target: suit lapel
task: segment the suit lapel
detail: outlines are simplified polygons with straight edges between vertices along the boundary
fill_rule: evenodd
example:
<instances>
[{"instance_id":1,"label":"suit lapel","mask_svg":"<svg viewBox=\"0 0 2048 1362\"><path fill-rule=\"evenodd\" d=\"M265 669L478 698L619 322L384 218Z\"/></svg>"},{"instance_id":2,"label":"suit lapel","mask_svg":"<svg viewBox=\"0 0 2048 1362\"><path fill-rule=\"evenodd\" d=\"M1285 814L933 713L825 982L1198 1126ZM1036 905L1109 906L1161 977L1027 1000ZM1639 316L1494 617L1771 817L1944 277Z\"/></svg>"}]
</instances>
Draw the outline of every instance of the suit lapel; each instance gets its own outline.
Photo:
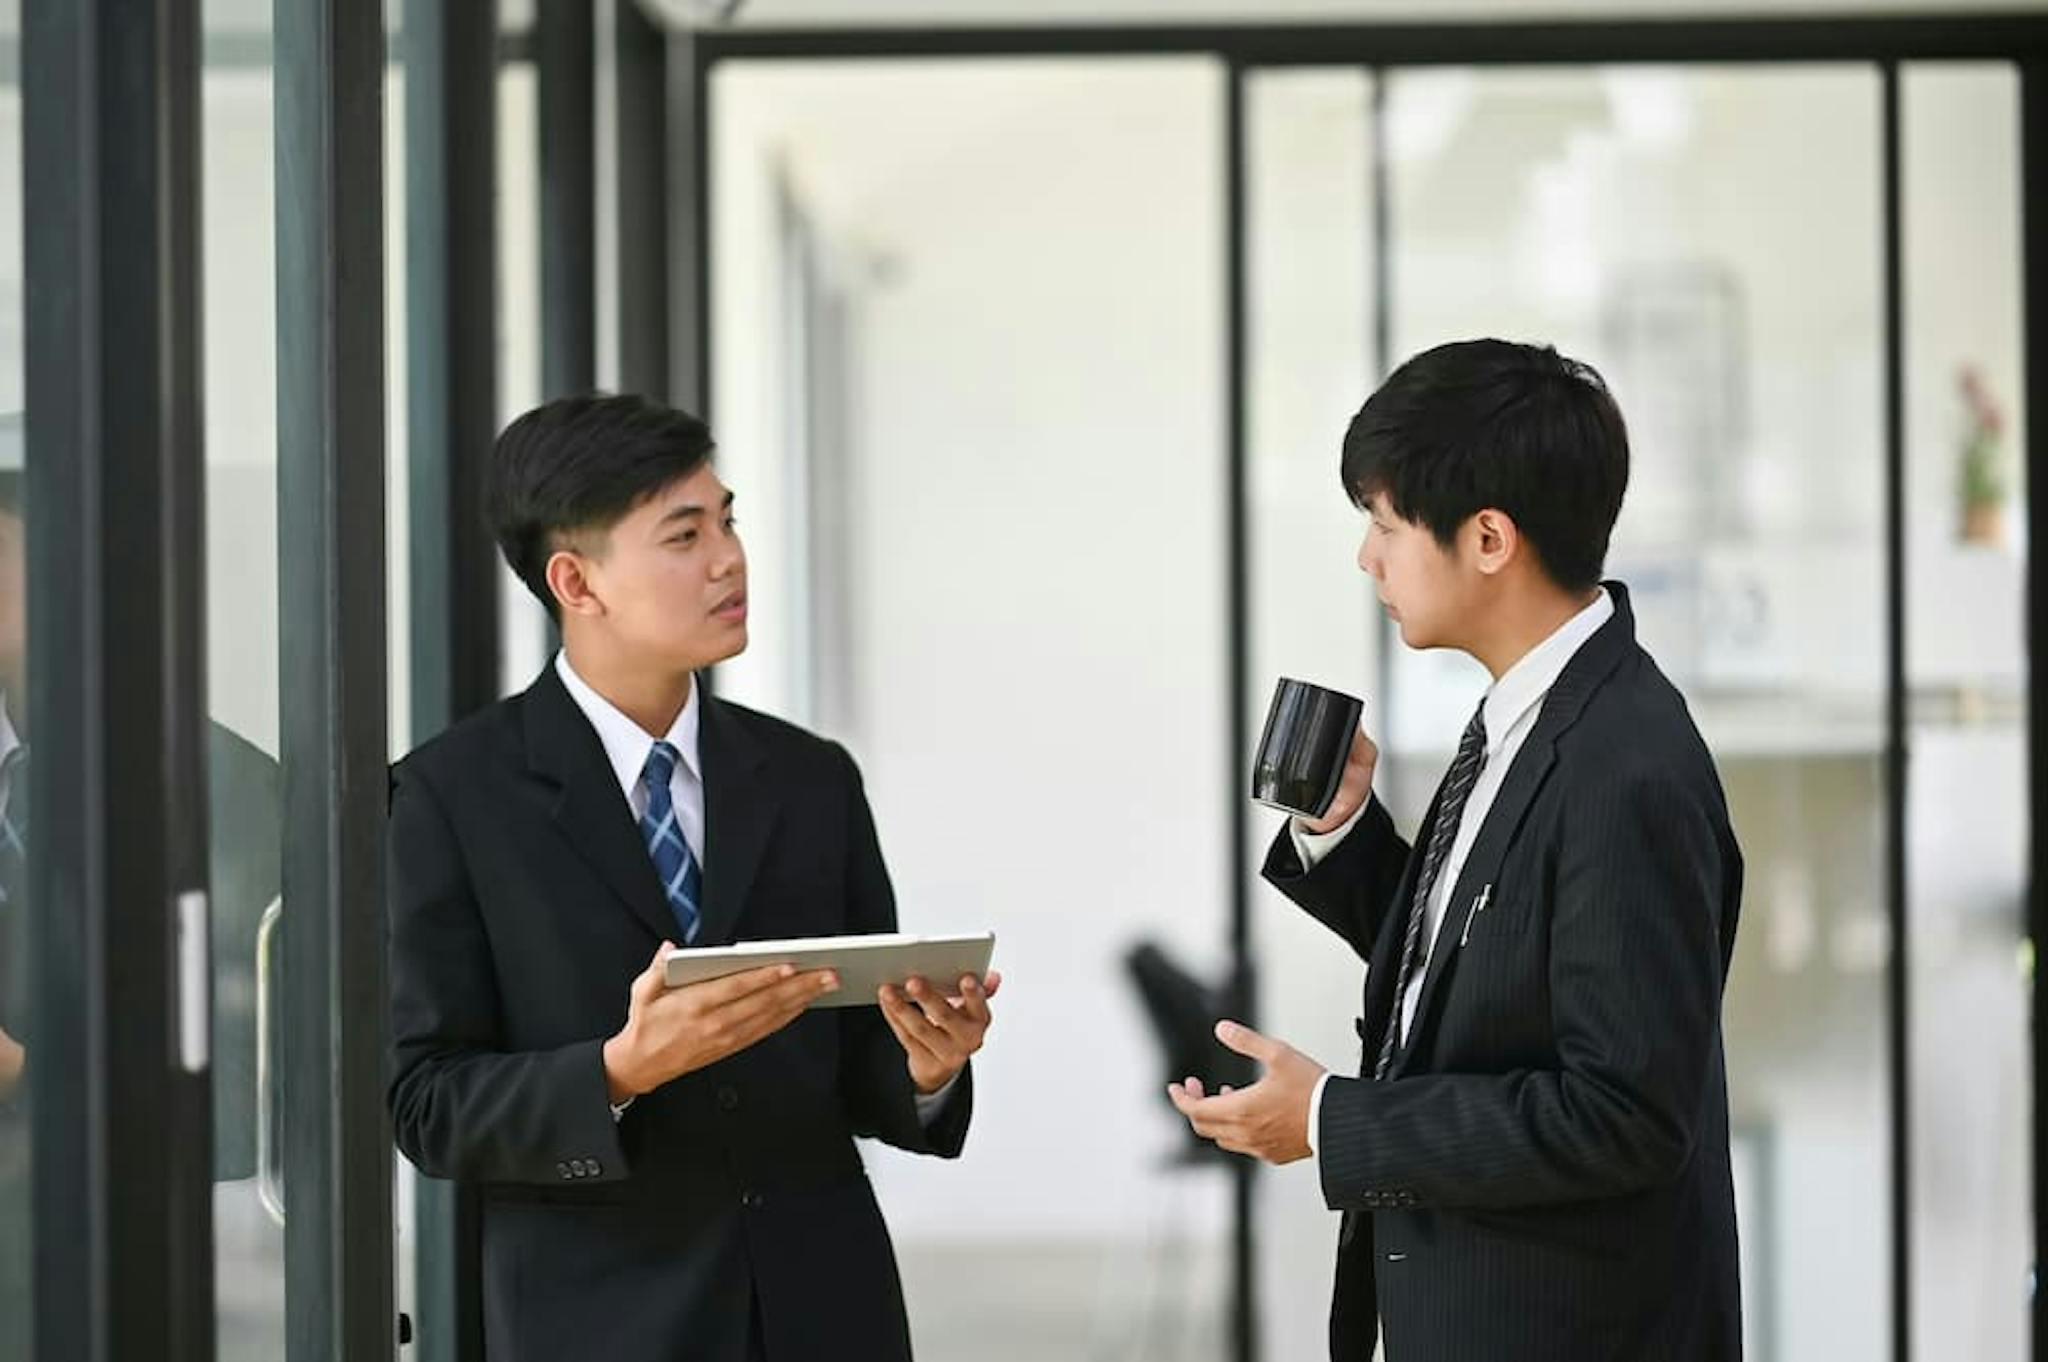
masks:
<instances>
[{"instance_id":1,"label":"suit lapel","mask_svg":"<svg viewBox=\"0 0 2048 1362\"><path fill-rule=\"evenodd\" d=\"M1541 720L1518 752L1465 861L1437 929L1409 1038L1397 1056L1394 1073L1397 1077L1406 1069L1411 1057L1421 1051L1424 1033L1461 945L1468 916L1482 892L1488 892L1534 798L1555 762L1554 740L1544 734Z\"/></svg>"},{"instance_id":2,"label":"suit lapel","mask_svg":"<svg viewBox=\"0 0 2048 1362\"><path fill-rule=\"evenodd\" d=\"M1405 930L1406 914L1411 909L1427 841L1441 805L1443 791L1440 783L1418 829L1393 901L1396 910L1385 914L1371 953L1365 981L1364 1019L1367 1027L1362 1036L1361 1072L1368 1077L1398 1003L1393 988Z\"/></svg>"},{"instance_id":3,"label":"suit lapel","mask_svg":"<svg viewBox=\"0 0 2048 1362\"><path fill-rule=\"evenodd\" d=\"M1618 582L1603 583L1614 604L1614 614L1574 655L1544 698L1536 724L1516 756L1463 865L1435 937L1408 1042L1397 1054L1392 1076L1400 1076L1425 1047L1426 1033L1458 957L1468 918L1482 893L1489 894L1530 808L1555 763L1557 738L1575 723L1591 697L1635 644L1634 623L1626 588Z\"/></svg>"},{"instance_id":4,"label":"suit lapel","mask_svg":"<svg viewBox=\"0 0 2048 1362\"><path fill-rule=\"evenodd\" d=\"M730 708L706 693L700 730L700 747L706 803L704 884L699 945L718 945L731 943L762 859L777 812L777 799L766 777L766 757L758 741L746 731Z\"/></svg>"},{"instance_id":5,"label":"suit lapel","mask_svg":"<svg viewBox=\"0 0 2048 1362\"><path fill-rule=\"evenodd\" d=\"M650 856L597 735L550 665L524 696L524 714L529 772L554 787L550 815L569 846L601 877L618 899L659 938L676 941L681 928L663 893Z\"/></svg>"}]
</instances>

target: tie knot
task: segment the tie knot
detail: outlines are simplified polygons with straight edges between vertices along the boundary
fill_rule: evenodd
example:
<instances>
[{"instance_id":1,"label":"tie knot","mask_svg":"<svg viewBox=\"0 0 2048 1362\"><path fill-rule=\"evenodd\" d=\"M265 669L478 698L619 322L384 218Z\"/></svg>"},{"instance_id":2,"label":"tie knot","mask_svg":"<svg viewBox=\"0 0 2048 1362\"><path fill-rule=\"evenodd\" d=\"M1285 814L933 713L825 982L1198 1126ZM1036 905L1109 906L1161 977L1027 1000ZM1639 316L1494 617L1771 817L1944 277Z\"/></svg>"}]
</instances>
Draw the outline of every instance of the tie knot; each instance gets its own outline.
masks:
<instances>
[{"instance_id":1,"label":"tie knot","mask_svg":"<svg viewBox=\"0 0 2048 1362\"><path fill-rule=\"evenodd\" d=\"M651 790L664 789L669 785L679 760L679 754L673 746L665 741L658 741L653 744L643 768L643 778Z\"/></svg>"}]
</instances>

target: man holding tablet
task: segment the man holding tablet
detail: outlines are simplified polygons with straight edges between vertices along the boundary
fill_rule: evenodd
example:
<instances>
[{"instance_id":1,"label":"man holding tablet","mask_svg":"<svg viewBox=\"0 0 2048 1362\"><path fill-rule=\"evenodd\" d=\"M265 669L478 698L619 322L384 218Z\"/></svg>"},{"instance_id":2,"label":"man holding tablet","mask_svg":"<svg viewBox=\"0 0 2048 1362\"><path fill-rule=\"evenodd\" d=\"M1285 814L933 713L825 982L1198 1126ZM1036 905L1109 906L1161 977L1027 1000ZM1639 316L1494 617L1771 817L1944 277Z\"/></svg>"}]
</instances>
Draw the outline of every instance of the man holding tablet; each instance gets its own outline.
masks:
<instances>
[{"instance_id":1,"label":"man holding tablet","mask_svg":"<svg viewBox=\"0 0 2048 1362\"><path fill-rule=\"evenodd\" d=\"M393 1062L390 1100L399 1148L424 1171L480 1189L486 1352L492 1362L691 1357L717 1362L909 1358L908 1330L890 1242L852 1139L865 1134L912 1152L957 1156L973 1104L968 1060L984 1043L997 975L880 987L873 1007L813 1007L841 987L835 971L771 964L671 989L665 957L681 946L894 932L894 900L857 768L839 745L703 693L693 675L747 645L746 560L701 421L634 397L556 400L521 417L500 436L490 472L490 516L507 562L559 622L563 650L532 686L421 746L394 771L390 834Z\"/></svg>"}]
</instances>

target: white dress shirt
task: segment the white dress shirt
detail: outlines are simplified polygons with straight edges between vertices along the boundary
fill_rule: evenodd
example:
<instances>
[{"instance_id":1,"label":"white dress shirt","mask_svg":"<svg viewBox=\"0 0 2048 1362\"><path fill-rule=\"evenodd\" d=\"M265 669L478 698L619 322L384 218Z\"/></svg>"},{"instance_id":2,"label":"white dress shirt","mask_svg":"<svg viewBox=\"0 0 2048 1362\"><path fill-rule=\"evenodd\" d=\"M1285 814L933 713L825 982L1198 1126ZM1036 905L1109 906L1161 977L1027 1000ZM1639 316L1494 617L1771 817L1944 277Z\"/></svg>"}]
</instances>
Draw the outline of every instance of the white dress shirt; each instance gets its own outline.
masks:
<instances>
[{"instance_id":1,"label":"white dress shirt","mask_svg":"<svg viewBox=\"0 0 2048 1362\"><path fill-rule=\"evenodd\" d=\"M17 751L24 745L11 719L8 707L8 699L4 692L0 692L0 817L4 817L7 810L11 805L13 780L16 768L12 759Z\"/></svg>"},{"instance_id":2,"label":"white dress shirt","mask_svg":"<svg viewBox=\"0 0 2048 1362\"><path fill-rule=\"evenodd\" d=\"M642 777L656 740L578 675L563 652L557 652L556 671L574 701L595 730L637 826L648 806L648 794ZM700 754L701 688L693 678L687 701L662 738L680 754L670 780L670 792L679 829L701 869L705 863L705 803Z\"/></svg>"},{"instance_id":3,"label":"white dress shirt","mask_svg":"<svg viewBox=\"0 0 2048 1362\"><path fill-rule=\"evenodd\" d=\"M1487 743L1485 760L1463 810L1453 844L1428 898L1419 955L1400 1001L1400 1042L1407 1043L1438 932L1464 865L1514 761L1535 726L1543 701L1571 659L1614 613L1612 598L1602 588L1595 599L1509 668L1486 693L1483 704ZM1345 824L1325 835L1308 832L1297 818L1288 823L1304 871L1311 869L1356 826L1365 804ZM1315 1153L1322 1096L1330 1075L1325 1074L1311 1094L1307 1137ZM1408 906L1400 903L1394 910L1405 912Z\"/></svg>"},{"instance_id":4,"label":"white dress shirt","mask_svg":"<svg viewBox=\"0 0 2048 1362\"><path fill-rule=\"evenodd\" d=\"M701 870L707 872L705 798L701 759L701 687L693 676L689 697L664 736L657 740L580 677L561 650L555 658L556 671L574 702L595 730L637 826L649 804L643 774L655 741L665 741L680 754L670 779L670 793L678 825ZM929 1126L958 1078L931 1095L915 1094L919 1119ZM612 1107L615 1120L632 1103L630 1099Z\"/></svg>"}]
</instances>

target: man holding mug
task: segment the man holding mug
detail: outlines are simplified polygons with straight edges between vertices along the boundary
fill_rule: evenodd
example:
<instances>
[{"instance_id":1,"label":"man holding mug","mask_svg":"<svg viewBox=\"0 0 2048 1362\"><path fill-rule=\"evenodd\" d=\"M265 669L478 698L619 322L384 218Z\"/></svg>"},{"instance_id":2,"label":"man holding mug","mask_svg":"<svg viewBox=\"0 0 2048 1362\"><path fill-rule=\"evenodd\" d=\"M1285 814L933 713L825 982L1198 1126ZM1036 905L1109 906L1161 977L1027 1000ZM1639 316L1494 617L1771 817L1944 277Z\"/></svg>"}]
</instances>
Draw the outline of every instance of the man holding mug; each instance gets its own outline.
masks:
<instances>
[{"instance_id":1,"label":"man holding mug","mask_svg":"<svg viewBox=\"0 0 2048 1362\"><path fill-rule=\"evenodd\" d=\"M1740 1357L1740 1306L1720 1007L1739 909L1743 867L1714 765L1679 695L1636 641L1627 589L1600 576L1629 473L1625 424L1598 374L1550 349L1486 340L1440 346L1407 361L1357 413L1343 442L1342 484L1371 520L1358 560L1409 648L1455 648L1477 658L1493 678L1411 848L1371 789L1378 748L1357 731L1327 811L1292 817L1273 843L1263 874L1368 961L1359 1077L1337 1077L1287 1045L1225 1020L1218 1038L1265 1067L1257 1084L1210 1096L1192 1079L1169 1090L1195 1130L1224 1148L1280 1164L1314 1156L1327 1204L1343 1213L1331 1323L1332 1358L1365 1362L1380 1331L1389 1362L1514 1358L1522 1362L1719 1362Z\"/></svg>"}]
</instances>

